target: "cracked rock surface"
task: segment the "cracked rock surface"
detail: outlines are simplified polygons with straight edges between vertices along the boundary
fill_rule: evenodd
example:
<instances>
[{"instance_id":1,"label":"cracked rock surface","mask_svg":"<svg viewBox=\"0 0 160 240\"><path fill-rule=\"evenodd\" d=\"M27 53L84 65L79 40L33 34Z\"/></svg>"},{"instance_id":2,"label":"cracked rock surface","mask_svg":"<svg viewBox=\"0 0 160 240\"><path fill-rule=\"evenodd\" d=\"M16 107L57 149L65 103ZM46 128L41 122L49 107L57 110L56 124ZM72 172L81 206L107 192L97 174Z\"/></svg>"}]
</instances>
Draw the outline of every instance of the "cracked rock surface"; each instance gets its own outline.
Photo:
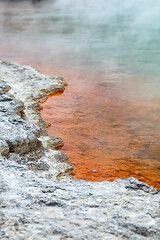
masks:
<instances>
[{"instance_id":1,"label":"cracked rock surface","mask_svg":"<svg viewBox=\"0 0 160 240\"><path fill-rule=\"evenodd\" d=\"M74 239L78 240L93 239L104 239L108 240L117 239L159 239L160 233L160 224L159 207L160 193L155 189L139 181L134 178L130 178L126 180L117 180L113 182L104 182L64 181L60 182L48 180L27 169L23 166L11 161L6 161L3 157L0 160L1 167L0 176L0 239L10 239L14 240L21 239L45 239L49 240L56 239Z\"/></svg>"},{"instance_id":2,"label":"cracked rock surface","mask_svg":"<svg viewBox=\"0 0 160 240\"><path fill-rule=\"evenodd\" d=\"M67 156L59 151L55 151L55 147L64 143L60 138L46 136L45 125L38 111L40 107L39 101L43 100L47 98L47 94L64 89L63 79L58 77L50 77L41 74L33 68L8 62L0 61L0 239L5 240L31 240L58 240L73 239L77 240L94 239L100 240L129 239L133 240L146 239L151 239L155 240L160 239L160 194L158 190L141 182L134 178L129 178L125 180L117 180L113 182L96 182L74 181L69 174L73 171L73 167L67 162ZM64 180L60 182L55 180Z\"/></svg>"}]
</instances>

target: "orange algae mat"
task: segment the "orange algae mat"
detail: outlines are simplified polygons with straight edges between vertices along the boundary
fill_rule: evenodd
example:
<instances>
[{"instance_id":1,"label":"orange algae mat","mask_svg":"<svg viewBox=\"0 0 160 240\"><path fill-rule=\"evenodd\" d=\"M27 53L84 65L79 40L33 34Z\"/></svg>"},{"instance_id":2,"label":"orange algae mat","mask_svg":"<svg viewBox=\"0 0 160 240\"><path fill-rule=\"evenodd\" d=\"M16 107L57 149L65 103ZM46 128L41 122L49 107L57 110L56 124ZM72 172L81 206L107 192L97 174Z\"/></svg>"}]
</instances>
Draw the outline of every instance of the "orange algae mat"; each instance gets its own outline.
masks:
<instances>
[{"instance_id":1,"label":"orange algae mat","mask_svg":"<svg viewBox=\"0 0 160 240\"><path fill-rule=\"evenodd\" d=\"M79 72L72 69L67 69L60 67L45 66L39 67L40 71L49 75L55 74L63 76L69 84L63 93L53 94L46 102L42 104L43 108L41 112L44 121L51 123L51 127L47 128L48 134L53 136L60 137L64 140L64 145L61 150L68 155L70 163L74 165L75 171L74 175L76 179L83 179L87 181L112 181L118 178L124 179L130 177L135 177L148 184L160 189L160 106L157 100L157 95L150 93L156 89L154 85L136 81L132 84L130 84L107 80L99 82L98 76L85 72Z\"/></svg>"}]
</instances>

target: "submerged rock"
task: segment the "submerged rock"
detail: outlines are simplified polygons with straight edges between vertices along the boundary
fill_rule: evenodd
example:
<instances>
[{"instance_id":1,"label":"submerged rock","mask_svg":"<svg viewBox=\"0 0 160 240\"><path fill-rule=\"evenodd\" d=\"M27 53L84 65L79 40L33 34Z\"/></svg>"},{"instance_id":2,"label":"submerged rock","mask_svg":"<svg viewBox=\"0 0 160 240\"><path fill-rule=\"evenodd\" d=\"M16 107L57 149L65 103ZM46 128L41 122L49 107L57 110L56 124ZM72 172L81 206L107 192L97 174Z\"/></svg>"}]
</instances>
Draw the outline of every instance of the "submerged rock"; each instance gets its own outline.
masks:
<instances>
[{"instance_id":1,"label":"submerged rock","mask_svg":"<svg viewBox=\"0 0 160 240\"><path fill-rule=\"evenodd\" d=\"M62 78L54 77L50 78L41 74L32 68L11 63L0 61L0 75L2 80L0 82L0 194L0 239L25 240L45 239L49 240L76 239L76 240L97 239L107 240L114 239L131 239L135 240L151 239L155 240L160 239L160 211L159 207L160 199L160 194L158 190L141 182L134 178L123 180L119 179L113 182L102 182L66 181L73 178L67 175L73 171L73 167L67 161L67 156L54 148L64 143L61 139L47 136L44 123L38 111L40 105L37 100L46 98L49 93L64 89ZM9 84L11 87L10 93L7 93L10 88Z\"/></svg>"}]
</instances>

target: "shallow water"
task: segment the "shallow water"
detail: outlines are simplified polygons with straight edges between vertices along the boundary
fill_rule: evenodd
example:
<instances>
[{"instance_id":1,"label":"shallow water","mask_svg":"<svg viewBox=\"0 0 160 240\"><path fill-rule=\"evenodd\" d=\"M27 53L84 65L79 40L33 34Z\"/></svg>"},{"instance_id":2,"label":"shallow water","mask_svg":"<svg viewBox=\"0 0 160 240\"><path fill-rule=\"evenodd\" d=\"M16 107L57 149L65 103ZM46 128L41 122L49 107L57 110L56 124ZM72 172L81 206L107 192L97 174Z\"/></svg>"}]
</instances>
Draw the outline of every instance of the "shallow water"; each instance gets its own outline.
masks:
<instances>
[{"instance_id":1,"label":"shallow water","mask_svg":"<svg viewBox=\"0 0 160 240\"><path fill-rule=\"evenodd\" d=\"M112 180L119 178L124 178L133 176L147 183L160 188L160 104L160 70L159 66L160 58L160 4L158 0L154 0L154 5L148 0L124 0L123 3L117 0L82 1L74 0L58 0L56 1L42 1L36 4L30 1L18 1L0 2L0 58L29 64L38 68L42 72L53 75L61 75L66 79L69 85L63 94L50 98L43 105L42 115L45 120L51 122L52 126L48 128L49 134L62 137L65 143L62 149L70 157L69 161L75 166L75 178L95 181Z\"/></svg>"}]
</instances>

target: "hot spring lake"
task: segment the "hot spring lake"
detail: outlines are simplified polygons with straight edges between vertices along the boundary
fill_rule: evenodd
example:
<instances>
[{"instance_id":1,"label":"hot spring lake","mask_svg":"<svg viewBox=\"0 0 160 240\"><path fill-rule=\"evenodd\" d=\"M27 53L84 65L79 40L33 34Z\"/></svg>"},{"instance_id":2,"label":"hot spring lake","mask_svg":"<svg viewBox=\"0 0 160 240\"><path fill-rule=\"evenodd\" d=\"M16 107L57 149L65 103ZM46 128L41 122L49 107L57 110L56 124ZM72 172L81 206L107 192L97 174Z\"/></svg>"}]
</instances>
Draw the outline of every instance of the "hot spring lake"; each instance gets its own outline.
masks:
<instances>
[{"instance_id":1,"label":"hot spring lake","mask_svg":"<svg viewBox=\"0 0 160 240\"><path fill-rule=\"evenodd\" d=\"M47 132L52 136L60 137L65 141L62 150L68 155L70 163L74 165L76 179L84 179L88 181L102 181L107 180L112 181L118 178L136 177L140 180L160 189L160 66L160 0L155 0L154 4L149 0L96 0L92 1L82 0L70 0L22 1L0 1L0 58L35 67L41 72L50 75L60 75L67 81L68 85L63 93L56 94L48 99L43 105L42 116L45 121L52 123Z\"/></svg>"}]
</instances>

